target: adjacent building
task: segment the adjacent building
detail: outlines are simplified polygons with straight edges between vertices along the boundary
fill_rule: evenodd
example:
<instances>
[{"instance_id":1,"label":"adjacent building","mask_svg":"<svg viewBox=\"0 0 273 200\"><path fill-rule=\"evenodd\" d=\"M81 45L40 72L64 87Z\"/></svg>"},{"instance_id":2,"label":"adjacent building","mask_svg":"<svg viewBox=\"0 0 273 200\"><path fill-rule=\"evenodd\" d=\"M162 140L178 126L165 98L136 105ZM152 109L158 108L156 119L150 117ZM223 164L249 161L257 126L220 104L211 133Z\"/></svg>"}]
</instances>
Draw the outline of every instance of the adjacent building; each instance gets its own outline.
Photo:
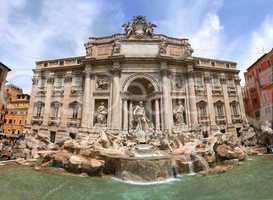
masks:
<instances>
[{"instance_id":1,"label":"adjacent building","mask_svg":"<svg viewBox=\"0 0 273 200\"><path fill-rule=\"evenodd\" d=\"M7 108L4 121L3 132L6 135L15 135L15 134L19 135L23 133L23 130L26 123L27 114L29 107L30 95L21 93L16 95L16 98L11 98L11 99L7 105Z\"/></svg>"},{"instance_id":2,"label":"adjacent building","mask_svg":"<svg viewBox=\"0 0 273 200\"><path fill-rule=\"evenodd\" d=\"M245 118L245 114L238 70L235 62L216 59L197 57L192 56L193 51L188 39L175 38L160 34L154 34L155 25L149 22L142 16L137 16L130 22L124 24L124 33L103 37L90 38L85 44L86 55L82 56L38 61L34 70L30 106L27 120L26 131L33 134L41 134L49 137L52 141L65 139L71 137L96 134L103 130L114 131L126 134L135 132L143 134L155 134L160 133L165 134L173 132L182 134L198 130L205 136L211 133L213 129L220 129L223 133L232 134L238 133L242 127L242 123Z\"/></svg>"},{"instance_id":3,"label":"adjacent building","mask_svg":"<svg viewBox=\"0 0 273 200\"><path fill-rule=\"evenodd\" d=\"M2 63L0 61L0 129L2 128L4 121L4 117L6 106L6 102L4 96L4 87L6 80L7 75L10 70L11 72L11 69Z\"/></svg>"},{"instance_id":4,"label":"adjacent building","mask_svg":"<svg viewBox=\"0 0 273 200\"><path fill-rule=\"evenodd\" d=\"M272 118L273 120L273 61L273 49L261 57L246 70L248 71L244 73L245 79L245 86L243 92L245 108L247 116L251 124L258 128L263 122L268 121L273 125Z\"/></svg>"}]
</instances>

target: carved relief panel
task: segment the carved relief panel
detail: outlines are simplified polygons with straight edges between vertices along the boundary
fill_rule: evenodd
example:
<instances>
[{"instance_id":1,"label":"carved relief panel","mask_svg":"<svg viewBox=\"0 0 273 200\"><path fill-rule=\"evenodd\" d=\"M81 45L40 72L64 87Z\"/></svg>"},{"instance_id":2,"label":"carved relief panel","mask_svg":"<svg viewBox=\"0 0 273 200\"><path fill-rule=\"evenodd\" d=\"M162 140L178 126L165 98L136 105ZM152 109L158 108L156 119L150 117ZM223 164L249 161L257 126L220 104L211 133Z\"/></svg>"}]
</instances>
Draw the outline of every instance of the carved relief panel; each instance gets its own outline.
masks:
<instances>
[{"instance_id":1,"label":"carved relief panel","mask_svg":"<svg viewBox=\"0 0 273 200\"><path fill-rule=\"evenodd\" d=\"M110 86L110 80L108 76L104 75L99 75L96 77L95 88L98 91L108 91Z\"/></svg>"},{"instance_id":2,"label":"carved relief panel","mask_svg":"<svg viewBox=\"0 0 273 200\"><path fill-rule=\"evenodd\" d=\"M175 74L171 76L172 90L177 91L185 92L185 78L183 74Z\"/></svg>"}]
</instances>

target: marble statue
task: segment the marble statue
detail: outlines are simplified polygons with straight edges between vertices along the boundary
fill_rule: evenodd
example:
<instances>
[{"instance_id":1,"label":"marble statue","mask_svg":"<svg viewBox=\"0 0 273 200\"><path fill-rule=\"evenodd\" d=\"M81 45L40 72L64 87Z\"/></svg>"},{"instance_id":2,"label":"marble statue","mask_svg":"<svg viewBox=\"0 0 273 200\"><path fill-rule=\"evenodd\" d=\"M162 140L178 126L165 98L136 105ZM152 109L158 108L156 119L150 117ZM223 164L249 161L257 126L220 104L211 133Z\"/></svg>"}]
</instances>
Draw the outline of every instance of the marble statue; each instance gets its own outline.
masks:
<instances>
[{"instance_id":1,"label":"marble statue","mask_svg":"<svg viewBox=\"0 0 273 200\"><path fill-rule=\"evenodd\" d=\"M133 115L135 120L137 124L135 129L137 130L146 131L150 129L151 128L150 125L150 121L147 117L146 115L144 106L142 100L141 102L140 100L139 105L137 105L133 111Z\"/></svg>"},{"instance_id":2,"label":"marble statue","mask_svg":"<svg viewBox=\"0 0 273 200\"><path fill-rule=\"evenodd\" d=\"M107 109L104 104L104 102L101 102L100 106L97 109L96 114L95 118L96 116L96 120L97 124L106 125L107 121L107 113L108 115Z\"/></svg>"},{"instance_id":3,"label":"marble statue","mask_svg":"<svg viewBox=\"0 0 273 200\"><path fill-rule=\"evenodd\" d=\"M182 101L180 100L178 100L178 103L173 112L174 117L175 121L175 124L178 125L183 125L184 123L184 106L182 105Z\"/></svg>"},{"instance_id":4,"label":"marble statue","mask_svg":"<svg viewBox=\"0 0 273 200\"><path fill-rule=\"evenodd\" d=\"M121 27L124 27L125 32L128 37L134 33L134 27L132 22L129 22L125 24Z\"/></svg>"},{"instance_id":5,"label":"marble statue","mask_svg":"<svg viewBox=\"0 0 273 200\"><path fill-rule=\"evenodd\" d=\"M145 33L148 35L153 36L153 30L154 32L153 28L157 26L156 25L151 23L152 22L148 22L148 24L147 22L144 28L145 28Z\"/></svg>"}]
</instances>

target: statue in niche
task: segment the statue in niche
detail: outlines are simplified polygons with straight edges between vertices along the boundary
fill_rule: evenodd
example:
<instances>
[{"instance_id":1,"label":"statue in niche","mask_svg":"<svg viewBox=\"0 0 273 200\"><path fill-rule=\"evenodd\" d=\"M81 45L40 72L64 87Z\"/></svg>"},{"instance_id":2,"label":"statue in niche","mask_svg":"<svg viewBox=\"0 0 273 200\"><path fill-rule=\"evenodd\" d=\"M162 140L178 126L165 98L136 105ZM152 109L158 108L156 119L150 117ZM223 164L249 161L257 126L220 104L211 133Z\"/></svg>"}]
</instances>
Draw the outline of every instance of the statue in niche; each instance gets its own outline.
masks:
<instances>
[{"instance_id":1,"label":"statue in niche","mask_svg":"<svg viewBox=\"0 0 273 200\"><path fill-rule=\"evenodd\" d=\"M181 125L185 124L184 121L184 107L182 103L182 100L178 100L178 102L173 112L175 123L177 125Z\"/></svg>"},{"instance_id":2,"label":"statue in niche","mask_svg":"<svg viewBox=\"0 0 273 200\"><path fill-rule=\"evenodd\" d=\"M142 101L140 101L138 105L137 105L133 111L133 113L134 119L136 123L136 127L135 130L138 131L145 132L151 130L153 128L152 124L148 118L147 118L144 106Z\"/></svg>"},{"instance_id":3,"label":"statue in niche","mask_svg":"<svg viewBox=\"0 0 273 200\"><path fill-rule=\"evenodd\" d=\"M106 125L107 121L107 113L108 115L107 109L104 104L104 102L101 102L99 107L97 108L95 116L96 122L96 124L102 125Z\"/></svg>"},{"instance_id":4,"label":"statue in niche","mask_svg":"<svg viewBox=\"0 0 273 200\"><path fill-rule=\"evenodd\" d=\"M107 79L105 78L99 78L96 82L96 88L102 90L107 90L108 88L109 83Z\"/></svg>"}]
</instances>

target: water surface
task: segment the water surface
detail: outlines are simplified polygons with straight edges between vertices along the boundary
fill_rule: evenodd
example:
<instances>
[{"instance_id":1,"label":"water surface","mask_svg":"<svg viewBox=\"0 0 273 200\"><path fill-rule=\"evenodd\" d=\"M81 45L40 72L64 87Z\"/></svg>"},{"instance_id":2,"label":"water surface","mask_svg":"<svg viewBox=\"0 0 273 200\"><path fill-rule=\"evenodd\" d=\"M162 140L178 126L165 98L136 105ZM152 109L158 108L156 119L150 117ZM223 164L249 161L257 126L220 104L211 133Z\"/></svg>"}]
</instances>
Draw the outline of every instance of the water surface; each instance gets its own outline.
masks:
<instances>
[{"instance_id":1,"label":"water surface","mask_svg":"<svg viewBox=\"0 0 273 200\"><path fill-rule=\"evenodd\" d=\"M226 200L273 200L273 156L260 156L258 157L253 157L240 166L226 173L222 174L205 176L183 176L180 180L165 184L145 186L125 184L108 178L102 178L67 176L43 172L38 172L28 168L17 167L15 168L0 167L0 200L59 200L63 199L68 200L125 200L178 200L188 199L195 200L213 200L217 199Z\"/></svg>"}]
</instances>

